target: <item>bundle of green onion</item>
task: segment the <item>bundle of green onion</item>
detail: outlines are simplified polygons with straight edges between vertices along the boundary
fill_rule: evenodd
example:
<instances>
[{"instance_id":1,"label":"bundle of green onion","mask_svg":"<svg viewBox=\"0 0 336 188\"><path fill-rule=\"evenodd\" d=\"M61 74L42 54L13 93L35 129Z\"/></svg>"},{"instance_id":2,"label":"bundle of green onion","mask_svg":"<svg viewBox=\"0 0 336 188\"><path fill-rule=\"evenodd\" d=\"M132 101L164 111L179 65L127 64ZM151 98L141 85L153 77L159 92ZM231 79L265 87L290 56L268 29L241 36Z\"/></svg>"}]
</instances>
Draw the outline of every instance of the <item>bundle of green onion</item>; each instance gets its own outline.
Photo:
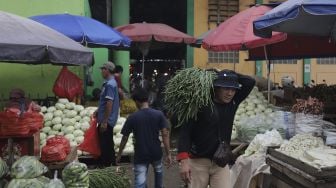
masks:
<instances>
[{"instance_id":1,"label":"bundle of green onion","mask_svg":"<svg viewBox=\"0 0 336 188\"><path fill-rule=\"evenodd\" d=\"M178 122L177 127L180 126L190 120L197 120L197 114L201 108L208 106L213 106L212 96L213 90L213 81L216 77L215 72L203 70L198 68L188 68L178 71L177 73L172 79L168 81L165 92L165 101L166 107L169 113L177 116Z\"/></svg>"}]
</instances>

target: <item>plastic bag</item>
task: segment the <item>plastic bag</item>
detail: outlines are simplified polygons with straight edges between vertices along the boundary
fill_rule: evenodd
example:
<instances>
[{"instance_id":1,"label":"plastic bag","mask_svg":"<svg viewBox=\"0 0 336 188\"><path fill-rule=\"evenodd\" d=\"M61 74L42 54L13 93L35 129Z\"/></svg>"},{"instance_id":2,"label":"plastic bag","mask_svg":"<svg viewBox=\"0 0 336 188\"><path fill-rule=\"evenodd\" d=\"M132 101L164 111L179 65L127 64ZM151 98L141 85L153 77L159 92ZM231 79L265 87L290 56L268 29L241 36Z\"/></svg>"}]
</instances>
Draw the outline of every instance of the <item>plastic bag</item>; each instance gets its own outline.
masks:
<instances>
[{"instance_id":1,"label":"plastic bag","mask_svg":"<svg viewBox=\"0 0 336 188\"><path fill-rule=\"evenodd\" d=\"M51 138L50 138L46 141L46 145L51 146L63 146L64 149L67 155L70 153L71 149L69 140L67 139L63 136L58 135L56 136L55 136Z\"/></svg>"},{"instance_id":2,"label":"plastic bag","mask_svg":"<svg viewBox=\"0 0 336 188\"><path fill-rule=\"evenodd\" d=\"M44 188L44 187L43 183L38 180L39 179L34 178L32 179L12 179L9 183L7 187L8 188Z\"/></svg>"},{"instance_id":3,"label":"plastic bag","mask_svg":"<svg viewBox=\"0 0 336 188\"><path fill-rule=\"evenodd\" d=\"M67 155L65 151L63 146L61 145L45 145L42 149L41 156L41 160L44 162L55 162L64 161L66 159Z\"/></svg>"},{"instance_id":4,"label":"plastic bag","mask_svg":"<svg viewBox=\"0 0 336 188\"><path fill-rule=\"evenodd\" d=\"M13 178L20 179L36 178L36 177L40 176L48 171L47 167L37 160L37 158L32 156L23 156L14 163L11 168L11 175Z\"/></svg>"},{"instance_id":5,"label":"plastic bag","mask_svg":"<svg viewBox=\"0 0 336 188\"><path fill-rule=\"evenodd\" d=\"M296 134L315 133L316 133L319 135L323 134L322 133L322 127L325 121L323 120L323 116L321 115L313 115L301 113L296 113L295 116L295 130Z\"/></svg>"},{"instance_id":6,"label":"plastic bag","mask_svg":"<svg viewBox=\"0 0 336 188\"><path fill-rule=\"evenodd\" d=\"M64 183L66 187L79 188L88 188L89 186L89 176L87 167L84 163L80 163L75 161L66 166L63 170L62 173L62 178Z\"/></svg>"},{"instance_id":7,"label":"plastic bag","mask_svg":"<svg viewBox=\"0 0 336 188\"><path fill-rule=\"evenodd\" d=\"M65 186L61 180L57 178L57 170L56 170L54 175L54 179L52 179L48 184L47 183L45 187L48 188L65 188Z\"/></svg>"},{"instance_id":8,"label":"plastic bag","mask_svg":"<svg viewBox=\"0 0 336 188\"><path fill-rule=\"evenodd\" d=\"M75 74L68 70L66 66L64 66L61 70L56 81L55 82L53 89L54 94L59 97L62 98L66 98L70 100L71 101L77 96L82 96L83 92L83 83L81 79Z\"/></svg>"},{"instance_id":9,"label":"plastic bag","mask_svg":"<svg viewBox=\"0 0 336 188\"><path fill-rule=\"evenodd\" d=\"M97 158L99 157L101 153L100 149L99 140L99 136L97 126L97 122L96 118L91 117L90 125L89 129L85 132L84 139L84 140L78 147L78 149L89 153L94 157Z\"/></svg>"},{"instance_id":10,"label":"plastic bag","mask_svg":"<svg viewBox=\"0 0 336 188\"><path fill-rule=\"evenodd\" d=\"M8 168L8 167L5 161L1 158L0 159L0 178L1 178L7 174L9 169Z\"/></svg>"}]
</instances>

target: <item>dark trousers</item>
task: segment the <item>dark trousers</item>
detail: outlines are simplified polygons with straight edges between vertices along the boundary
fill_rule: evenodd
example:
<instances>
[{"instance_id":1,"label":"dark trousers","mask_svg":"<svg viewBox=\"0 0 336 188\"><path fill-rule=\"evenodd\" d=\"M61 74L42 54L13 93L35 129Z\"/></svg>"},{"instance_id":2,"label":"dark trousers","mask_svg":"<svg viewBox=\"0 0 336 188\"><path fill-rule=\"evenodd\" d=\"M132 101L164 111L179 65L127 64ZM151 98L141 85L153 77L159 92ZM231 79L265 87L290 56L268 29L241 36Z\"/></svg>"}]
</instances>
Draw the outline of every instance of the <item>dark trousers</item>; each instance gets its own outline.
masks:
<instances>
[{"instance_id":1,"label":"dark trousers","mask_svg":"<svg viewBox=\"0 0 336 188\"><path fill-rule=\"evenodd\" d=\"M113 135L113 129L109 124L107 127L106 131L102 133L100 131L100 125L98 126L99 136L100 146L101 152L100 161L101 165L106 166L116 165L116 159L114 146Z\"/></svg>"}]
</instances>

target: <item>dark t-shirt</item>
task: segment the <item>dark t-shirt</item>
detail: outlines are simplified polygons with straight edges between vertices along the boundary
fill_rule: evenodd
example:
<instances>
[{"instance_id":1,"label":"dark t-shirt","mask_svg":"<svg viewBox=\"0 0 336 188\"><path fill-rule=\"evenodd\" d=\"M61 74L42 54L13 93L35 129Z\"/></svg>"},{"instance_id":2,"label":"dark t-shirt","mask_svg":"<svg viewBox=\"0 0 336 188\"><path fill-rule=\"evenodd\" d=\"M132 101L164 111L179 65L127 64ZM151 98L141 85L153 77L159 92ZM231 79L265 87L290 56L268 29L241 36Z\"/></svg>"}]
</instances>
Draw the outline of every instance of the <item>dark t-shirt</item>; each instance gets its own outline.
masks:
<instances>
[{"instance_id":1,"label":"dark t-shirt","mask_svg":"<svg viewBox=\"0 0 336 188\"><path fill-rule=\"evenodd\" d=\"M149 163L162 159L162 154L161 143L159 139L159 133L161 129L168 127L167 121L165 117L161 111L156 110L149 108L145 108L147 109L142 109L136 112L129 116L121 132L124 136L128 136L132 131L135 139L135 150L134 163L137 164Z\"/></svg>"}]
</instances>

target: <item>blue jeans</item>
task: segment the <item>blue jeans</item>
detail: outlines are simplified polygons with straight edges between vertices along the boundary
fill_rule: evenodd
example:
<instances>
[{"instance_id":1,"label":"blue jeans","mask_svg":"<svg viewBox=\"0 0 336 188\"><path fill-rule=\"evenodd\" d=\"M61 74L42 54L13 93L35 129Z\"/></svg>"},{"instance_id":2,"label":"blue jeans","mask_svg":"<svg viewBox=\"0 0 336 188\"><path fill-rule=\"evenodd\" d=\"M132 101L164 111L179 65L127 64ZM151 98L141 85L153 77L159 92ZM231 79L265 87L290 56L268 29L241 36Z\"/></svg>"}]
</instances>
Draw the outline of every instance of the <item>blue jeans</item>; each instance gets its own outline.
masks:
<instances>
[{"instance_id":1,"label":"blue jeans","mask_svg":"<svg viewBox=\"0 0 336 188\"><path fill-rule=\"evenodd\" d=\"M150 164L153 166L155 177L155 188L163 188L163 173L162 160L160 160L152 163L142 164L135 164L134 166L135 182L134 188L147 188L147 176L149 164Z\"/></svg>"}]
</instances>

